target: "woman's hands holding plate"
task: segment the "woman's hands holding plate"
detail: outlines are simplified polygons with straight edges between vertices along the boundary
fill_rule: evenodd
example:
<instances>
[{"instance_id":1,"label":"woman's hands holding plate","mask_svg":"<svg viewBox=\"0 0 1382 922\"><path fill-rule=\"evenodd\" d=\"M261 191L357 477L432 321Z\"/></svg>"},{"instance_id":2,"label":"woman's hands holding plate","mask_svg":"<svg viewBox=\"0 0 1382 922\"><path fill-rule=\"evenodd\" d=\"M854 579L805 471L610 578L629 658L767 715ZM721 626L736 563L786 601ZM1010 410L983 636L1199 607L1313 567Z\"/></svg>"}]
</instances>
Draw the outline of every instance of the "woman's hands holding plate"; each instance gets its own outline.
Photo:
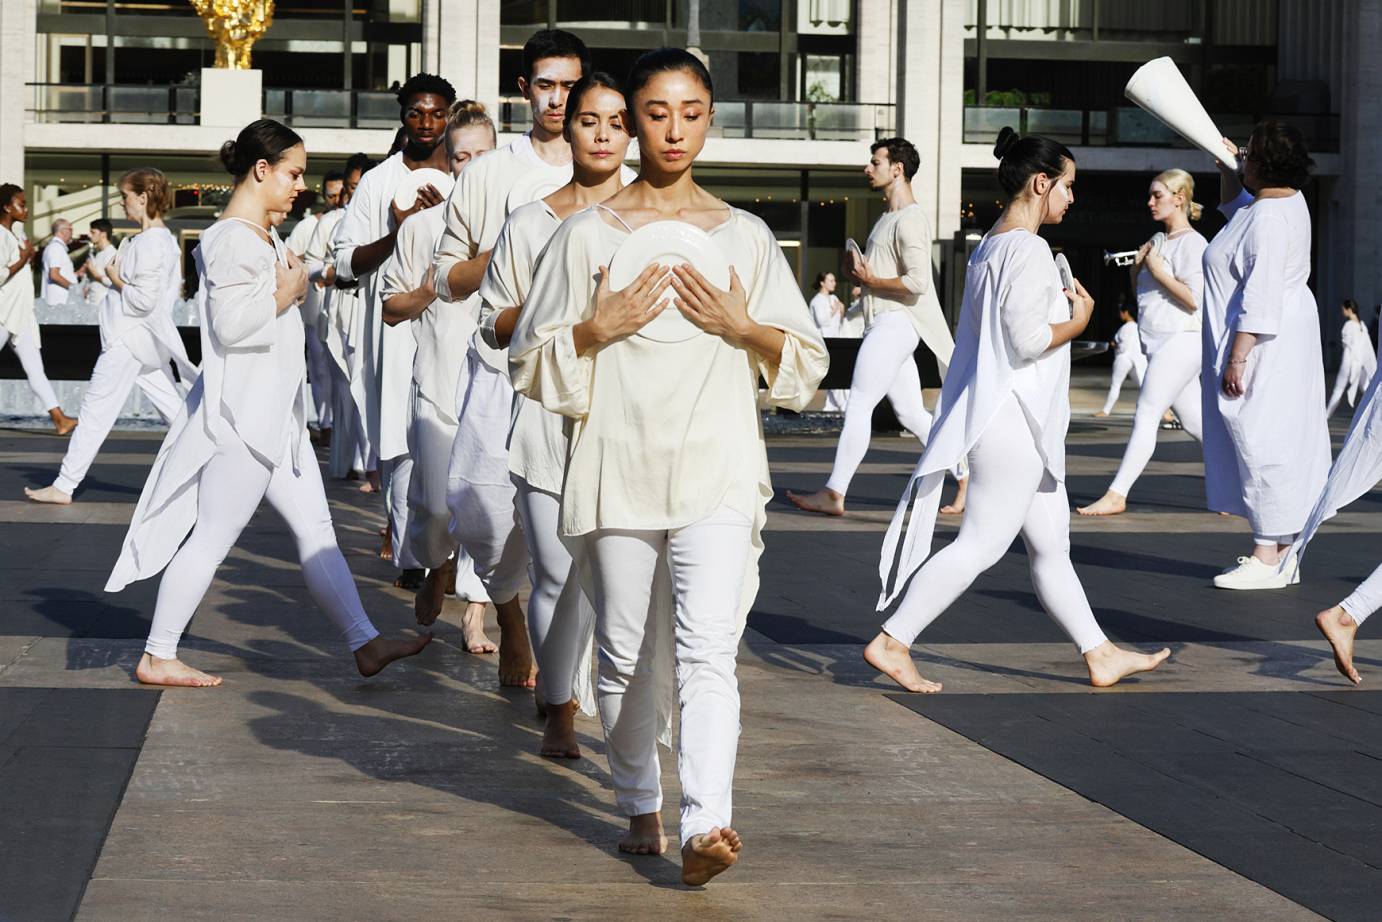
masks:
<instances>
[{"instance_id":1,"label":"woman's hands holding plate","mask_svg":"<svg viewBox=\"0 0 1382 922\"><path fill-rule=\"evenodd\" d=\"M659 302L670 284L670 278L665 267L655 263L646 267L631 283L621 290L614 290L610 287L608 267L602 265L595 295L595 308L590 320L592 336L600 346L635 334L664 310L671 301Z\"/></svg>"},{"instance_id":2,"label":"woman's hands holding plate","mask_svg":"<svg viewBox=\"0 0 1382 922\"><path fill-rule=\"evenodd\" d=\"M671 284L677 295L674 303L684 316L705 332L718 336L732 345L741 345L751 323L747 309L747 298L735 269L731 265L729 290L725 291L716 287L691 265L681 264L672 269Z\"/></svg>"}]
</instances>

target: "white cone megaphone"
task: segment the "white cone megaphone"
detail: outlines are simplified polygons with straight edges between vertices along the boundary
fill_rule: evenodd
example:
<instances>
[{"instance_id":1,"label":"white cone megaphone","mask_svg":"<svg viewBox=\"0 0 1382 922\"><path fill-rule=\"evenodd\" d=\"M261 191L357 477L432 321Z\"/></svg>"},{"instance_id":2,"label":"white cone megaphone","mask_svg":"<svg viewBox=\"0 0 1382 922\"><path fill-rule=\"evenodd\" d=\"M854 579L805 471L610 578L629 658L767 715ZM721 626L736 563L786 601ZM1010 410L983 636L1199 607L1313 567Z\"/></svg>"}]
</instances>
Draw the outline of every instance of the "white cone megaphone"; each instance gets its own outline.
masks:
<instances>
[{"instance_id":1,"label":"white cone megaphone","mask_svg":"<svg viewBox=\"0 0 1382 922\"><path fill-rule=\"evenodd\" d=\"M1136 71L1125 87L1125 96L1196 146L1227 166L1234 167L1235 163L1230 162L1220 132L1170 57L1162 57L1147 62Z\"/></svg>"}]
</instances>

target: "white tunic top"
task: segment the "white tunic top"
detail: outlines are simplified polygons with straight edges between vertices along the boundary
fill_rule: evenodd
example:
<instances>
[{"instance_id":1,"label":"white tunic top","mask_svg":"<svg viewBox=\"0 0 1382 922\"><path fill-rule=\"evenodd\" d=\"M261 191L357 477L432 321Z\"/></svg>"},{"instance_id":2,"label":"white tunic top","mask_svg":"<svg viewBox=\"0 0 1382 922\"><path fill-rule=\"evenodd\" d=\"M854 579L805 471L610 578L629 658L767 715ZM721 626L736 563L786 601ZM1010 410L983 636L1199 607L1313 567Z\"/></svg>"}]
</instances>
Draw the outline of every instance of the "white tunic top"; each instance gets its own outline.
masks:
<instances>
[{"instance_id":1,"label":"white tunic top","mask_svg":"<svg viewBox=\"0 0 1382 922\"><path fill-rule=\"evenodd\" d=\"M1208 246L1205 257L1203 394L1206 491L1209 509L1248 517L1256 536L1294 535L1301 530L1327 476L1331 458L1328 432L1319 318L1315 300L1307 284L1310 272L1311 223L1303 196L1255 199L1247 191L1220 209L1230 220ZM1222 376L1236 333L1241 331L1259 335L1245 367L1245 396L1230 399L1221 392Z\"/></svg>"},{"instance_id":2,"label":"white tunic top","mask_svg":"<svg viewBox=\"0 0 1382 922\"><path fill-rule=\"evenodd\" d=\"M109 245L102 249L93 249L89 255L86 264L88 268L88 279L86 287L85 300L88 304L99 307L114 288L103 271L116 259L118 248L114 245Z\"/></svg>"},{"instance_id":3,"label":"white tunic top","mask_svg":"<svg viewBox=\"0 0 1382 922\"><path fill-rule=\"evenodd\" d=\"M303 216L294 227L285 242L285 246L305 262L315 230L320 221L320 215L309 213ZM316 329L320 318L321 292L312 284L300 309L304 322L308 327Z\"/></svg>"},{"instance_id":4,"label":"white tunic top","mask_svg":"<svg viewBox=\"0 0 1382 922\"><path fill-rule=\"evenodd\" d=\"M197 374L188 357L173 316L173 308L180 297L182 288L181 251L175 238L166 227L152 227L124 239L119 248L118 265L125 286L118 292L112 291L99 308L99 325L104 350L120 343L146 367L160 367L172 360L177 363L180 377L189 384Z\"/></svg>"},{"instance_id":5,"label":"white tunic top","mask_svg":"<svg viewBox=\"0 0 1382 922\"><path fill-rule=\"evenodd\" d=\"M865 289L863 301L866 327L871 327L879 315L893 311L905 311L922 341L935 356L941 375L945 376L955 346L933 285L931 256L932 236L923 206L918 202L901 209L885 212L872 229L866 244L865 257L873 274L884 278L897 277L910 294L900 298Z\"/></svg>"},{"instance_id":6,"label":"white tunic top","mask_svg":"<svg viewBox=\"0 0 1382 922\"><path fill-rule=\"evenodd\" d=\"M809 303L813 319L822 335L828 337L838 336L841 318L835 314L835 297L818 291L812 298Z\"/></svg>"},{"instance_id":7,"label":"white tunic top","mask_svg":"<svg viewBox=\"0 0 1382 922\"><path fill-rule=\"evenodd\" d=\"M42 296L45 302L54 306L67 303L69 290L51 280L51 270L55 268L59 270L59 276L75 286L77 280L68 245L58 238L54 238L45 246L42 256Z\"/></svg>"},{"instance_id":8,"label":"white tunic top","mask_svg":"<svg viewBox=\"0 0 1382 922\"><path fill-rule=\"evenodd\" d=\"M1139 323L1130 320L1121 325L1114 336L1115 354L1134 356L1141 353L1141 346L1139 338Z\"/></svg>"},{"instance_id":9,"label":"white tunic top","mask_svg":"<svg viewBox=\"0 0 1382 922\"><path fill-rule=\"evenodd\" d=\"M4 278L9 268L18 260L22 247L22 238L12 229L8 231L0 226L0 328L7 332L12 339L31 331L37 339L39 328L34 311L34 297L29 264L23 266L11 276Z\"/></svg>"},{"instance_id":10,"label":"white tunic top","mask_svg":"<svg viewBox=\"0 0 1382 922\"><path fill-rule=\"evenodd\" d=\"M1382 478L1382 402L1377 395L1382 377L1374 376L1354 414L1348 434L1331 468L1326 482L1317 498L1295 544L1297 564L1302 560L1306 546L1324 522L1340 510L1374 488Z\"/></svg>"},{"instance_id":11,"label":"white tunic top","mask_svg":"<svg viewBox=\"0 0 1382 922\"><path fill-rule=\"evenodd\" d=\"M1182 332L1200 331L1204 297L1203 256L1208 244L1204 237L1192 228L1165 239L1159 253L1171 275L1189 288L1194 296L1197 310L1188 312L1145 267L1137 275L1136 295L1138 311L1138 324L1144 351L1150 356L1172 336Z\"/></svg>"},{"instance_id":12,"label":"white tunic top","mask_svg":"<svg viewBox=\"0 0 1382 922\"><path fill-rule=\"evenodd\" d=\"M271 229L272 248L247 222L223 218L204 232L195 255L201 282L197 297L201 317L202 367L183 410L174 420L144 486L118 560L105 588L112 593L162 570L194 526L197 518L200 473L221 443L233 439L244 442L257 461L272 469L288 456L295 469L317 461L300 450L306 423L304 329L296 306L277 314L275 261L286 265L286 248Z\"/></svg>"},{"instance_id":13,"label":"white tunic top","mask_svg":"<svg viewBox=\"0 0 1382 922\"><path fill-rule=\"evenodd\" d=\"M964 460L1011 393L1019 400L1048 474L1059 483L1065 479L1065 440L1069 423L1070 350L1068 344L1051 349L1052 324L1070 319L1070 306L1048 244L1036 234L1020 229L985 237L970 255L953 361L946 377L931 434L887 531L880 562L881 591L878 609L887 608L929 556L944 475Z\"/></svg>"},{"instance_id":14,"label":"white tunic top","mask_svg":"<svg viewBox=\"0 0 1382 922\"><path fill-rule=\"evenodd\" d=\"M1341 330L1341 342L1344 352L1338 374L1348 374L1365 383L1369 383L1377 368L1377 355L1366 327L1361 320L1350 320L1345 322Z\"/></svg>"}]
</instances>

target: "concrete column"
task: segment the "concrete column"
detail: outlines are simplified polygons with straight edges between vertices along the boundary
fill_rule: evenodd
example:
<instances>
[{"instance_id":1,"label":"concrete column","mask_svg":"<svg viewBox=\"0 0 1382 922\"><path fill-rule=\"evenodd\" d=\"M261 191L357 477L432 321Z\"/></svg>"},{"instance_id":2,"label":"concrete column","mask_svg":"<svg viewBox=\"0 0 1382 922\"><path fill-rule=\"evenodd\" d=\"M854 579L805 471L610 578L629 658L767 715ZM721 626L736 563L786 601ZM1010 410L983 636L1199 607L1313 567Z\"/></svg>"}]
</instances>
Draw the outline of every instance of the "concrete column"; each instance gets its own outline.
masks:
<instances>
[{"instance_id":1,"label":"concrete column","mask_svg":"<svg viewBox=\"0 0 1382 922\"><path fill-rule=\"evenodd\" d=\"M35 80L37 25L37 0L3 0L0 4L0 85L0 183L11 182L24 186L24 126L29 117L25 110L34 90L26 84Z\"/></svg>"},{"instance_id":2,"label":"concrete column","mask_svg":"<svg viewBox=\"0 0 1382 922\"><path fill-rule=\"evenodd\" d=\"M481 0L424 0L424 61L431 72L437 73L452 82L460 98L477 99L493 110L499 94L498 80L500 20L499 5Z\"/></svg>"},{"instance_id":3,"label":"concrete column","mask_svg":"<svg viewBox=\"0 0 1382 922\"><path fill-rule=\"evenodd\" d=\"M896 31L897 0L863 0L858 5L857 25L855 34L857 43L856 59L856 81L857 101L861 103L893 103L895 99L896 54L897 50Z\"/></svg>"},{"instance_id":4,"label":"concrete column","mask_svg":"<svg viewBox=\"0 0 1382 922\"><path fill-rule=\"evenodd\" d=\"M1320 195L1324 221L1335 217L1336 223L1322 237L1333 259L1320 259L1320 270L1333 263L1333 272L1321 272L1316 286L1326 327L1335 329L1330 335L1337 336L1337 301L1350 296L1358 302L1366 320L1371 321L1374 306L1382 303L1382 109L1376 102L1382 95L1382 60L1376 53L1382 45L1382 0L1347 0L1343 91L1340 105L1342 174L1333 185L1333 196Z\"/></svg>"},{"instance_id":5,"label":"concrete column","mask_svg":"<svg viewBox=\"0 0 1382 922\"><path fill-rule=\"evenodd\" d=\"M925 204L937 240L948 238L959 228L963 95L963 0L898 0L896 70L898 132L917 147L922 163L913 184L918 200Z\"/></svg>"}]
</instances>

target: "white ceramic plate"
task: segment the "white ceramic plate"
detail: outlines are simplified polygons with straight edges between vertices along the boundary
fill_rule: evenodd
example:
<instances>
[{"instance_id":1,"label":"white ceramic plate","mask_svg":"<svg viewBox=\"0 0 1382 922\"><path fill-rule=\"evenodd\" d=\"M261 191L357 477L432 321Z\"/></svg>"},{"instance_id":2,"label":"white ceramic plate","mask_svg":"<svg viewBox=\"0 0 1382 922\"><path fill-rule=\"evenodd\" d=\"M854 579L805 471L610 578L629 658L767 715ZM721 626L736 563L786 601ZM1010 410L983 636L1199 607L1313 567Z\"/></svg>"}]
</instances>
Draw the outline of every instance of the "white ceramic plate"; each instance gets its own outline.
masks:
<instances>
[{"instance_id":1,"label":"white ceramic plate","mask_svg":"<svg viewBox=\"0 0 1382 922\"><path fill-rule=\"evenodd\" d=\"M845 247L847 254L853 254L861 264L864 256L857 243L853 238L847 238L845 242ZM847 258L846 265L847 267L851 265Z\"/></svg>"},{"instance_id":2,"label":"white ceramic plate","mask_svg":"<svg viewBox=\"0 0 1382 922\"><path fill-rule=\"evenodd\" d=\"M512 186L506 200L507 213L511 213L518 208L547 196L570 181L570 171L564 174L548 169L534 169L520 177Z\"/></svg>"},{"instance_id":3,"label":"white ceramic plate","mask_svg":"<svg viewBox=\"0 0 1382 922\"><path fill-rule=\"evenodd\" d=\"M698 270L710 283L726 291L730 283L730 264L724 253L706 231L682 221L656 221L643 226L632 232L616 250L609 267L611 289L619 290L631 283L648 265L656 263L667 268L686 263ZM703 332L670 303L658 317L643 327L637 335L656 342L672 343L685 341ZM670 287L662 300L669 301L676 296Z\"/></svg>"},{"instance_id":4,"label":"white ceramic plate","mask_svg":"<svg viewBox=\"0 0 1382 922\"><path fill-rule=\"evenodd\" d=\"M410 172L404 176L396 190L393 201L395 206L401 210L406 210L412 207L416 201L418 189L429 184L435 187L443 198L449 195L454 185L454 180L450 174L433 168L421 168Z\"/></svg>"}]
</instances>

